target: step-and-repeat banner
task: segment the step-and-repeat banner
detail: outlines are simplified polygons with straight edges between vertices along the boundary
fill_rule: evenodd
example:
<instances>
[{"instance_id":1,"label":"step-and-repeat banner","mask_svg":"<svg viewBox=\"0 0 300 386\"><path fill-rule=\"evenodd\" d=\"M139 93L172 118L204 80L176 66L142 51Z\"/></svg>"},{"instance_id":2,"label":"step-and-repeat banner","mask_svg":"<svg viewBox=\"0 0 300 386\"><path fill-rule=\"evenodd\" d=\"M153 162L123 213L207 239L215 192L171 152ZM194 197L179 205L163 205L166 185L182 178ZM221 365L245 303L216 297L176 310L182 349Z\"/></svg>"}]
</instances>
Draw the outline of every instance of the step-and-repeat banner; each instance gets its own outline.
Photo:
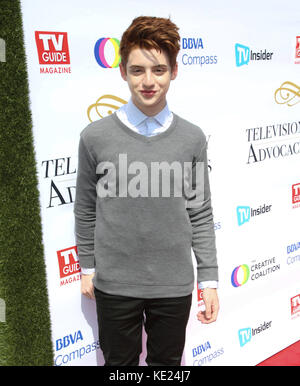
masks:
<instances>
[{"instance_id":1,"label":"step-and-repeat banner","mask_svg":"<svg viewBox=\"0 0 300 386\"><path fill-rule=\"evenodd\" d=\"M182 365L196 366L209 365L254 365L296 341L300 338L300 48L300 6L298 0L286 2L253 0L241 3L233 0L221 1L172 0L144 2L116 0L112 3L94 0L86 2L79 0L22 0L22 7L39 186L55 363L59 366L104 364L98 336L95 301L86 299L80 292L80 271L74 234L73 204L76 193L77 153L80 133L89 123L112 113L128 100L130 95L127 85L120 77L118 48L122 33L136 16L143 15L169 17L180 27L181 49L178 59L179 75L171 84L168 99L170 109L202 128L208 139L209 166L220 276L219 288L220 312L216 324L202 325L195 316L203 304L196 282ZM140 365L145 365L145 333Z\"/></svg>"}]
</instances>

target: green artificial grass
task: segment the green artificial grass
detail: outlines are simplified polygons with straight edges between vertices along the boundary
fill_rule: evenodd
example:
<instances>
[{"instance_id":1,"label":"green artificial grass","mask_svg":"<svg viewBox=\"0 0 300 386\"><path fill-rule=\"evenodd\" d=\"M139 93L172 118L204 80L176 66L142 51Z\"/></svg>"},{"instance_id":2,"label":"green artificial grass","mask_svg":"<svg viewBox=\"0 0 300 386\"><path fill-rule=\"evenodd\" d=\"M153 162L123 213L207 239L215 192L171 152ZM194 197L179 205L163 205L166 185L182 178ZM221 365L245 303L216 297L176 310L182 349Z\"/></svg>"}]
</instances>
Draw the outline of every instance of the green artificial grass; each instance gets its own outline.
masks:
<instances>
[{"instance_id":1,"label":"green artificial grass","mask_svg":"<svg viewBox=\"0 0 300 386\"><path fill-rule=\"evenodd\" d=\"M32 129L32 122L29 101L28 81L23 36L21 9L19 0L0 0L0 38L4 39L6 44L6 62L0 62L0 297L5 303L5 321L0 321L0 366L48 366L53 365L53 349L51 339L51 329L43 246L37 174Z\"/></svg>"}]
</instances>

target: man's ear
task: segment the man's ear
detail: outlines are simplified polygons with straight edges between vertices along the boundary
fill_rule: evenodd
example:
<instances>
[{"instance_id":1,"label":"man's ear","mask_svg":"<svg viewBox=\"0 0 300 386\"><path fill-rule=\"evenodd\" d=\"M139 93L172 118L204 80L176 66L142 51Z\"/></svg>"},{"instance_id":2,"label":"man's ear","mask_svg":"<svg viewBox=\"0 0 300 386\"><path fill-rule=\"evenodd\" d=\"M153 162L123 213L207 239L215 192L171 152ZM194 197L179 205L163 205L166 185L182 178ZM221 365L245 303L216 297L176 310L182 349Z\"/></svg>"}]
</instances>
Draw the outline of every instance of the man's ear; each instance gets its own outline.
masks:
<instances>
[{"instance_id":1,"label":"man's ear","mask_svg":"<svg viewBox=\"0 0 300 386\"><path fill-rule=\"evenodd\" d=\"M178 71L178 64L176 61L176 63L172 70L171 75L171 80L173 80L177 77Z\"/></svg>"},{"instance_id":2,"label":"man's ear","mask_svg":"<svg viewBox=\"0 0 300 386\"><path fill-rule=\"evenodd\" d=\"M126 69L123 64L122 61L119 65L121 76L123 79L123 80L127 81L127 78Z\"/></svg>"}]
</instances>

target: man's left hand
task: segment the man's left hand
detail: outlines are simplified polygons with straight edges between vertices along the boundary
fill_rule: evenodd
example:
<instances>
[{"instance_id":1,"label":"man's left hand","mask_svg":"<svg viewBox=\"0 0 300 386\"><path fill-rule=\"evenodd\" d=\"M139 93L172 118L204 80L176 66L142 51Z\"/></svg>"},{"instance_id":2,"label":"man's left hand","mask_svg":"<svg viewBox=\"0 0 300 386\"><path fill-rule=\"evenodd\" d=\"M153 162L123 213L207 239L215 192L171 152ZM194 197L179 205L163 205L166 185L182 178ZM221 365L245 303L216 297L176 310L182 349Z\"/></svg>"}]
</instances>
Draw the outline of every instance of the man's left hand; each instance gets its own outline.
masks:
<instances>
[{"instance_id":1,"label":"man's left hand","mask_svg":"<svg viewBox=\"0 0 300 386\"><path fill-rule=\"evenodd\" d=\"M212 288L205 288L203 291L203 299L205 306L205 311L199 311L197 315L198 320L202 323L204 324L208 324L216 321L219 310L219 302L217 292L217 290Z\"/></svg>"}]
</instances>

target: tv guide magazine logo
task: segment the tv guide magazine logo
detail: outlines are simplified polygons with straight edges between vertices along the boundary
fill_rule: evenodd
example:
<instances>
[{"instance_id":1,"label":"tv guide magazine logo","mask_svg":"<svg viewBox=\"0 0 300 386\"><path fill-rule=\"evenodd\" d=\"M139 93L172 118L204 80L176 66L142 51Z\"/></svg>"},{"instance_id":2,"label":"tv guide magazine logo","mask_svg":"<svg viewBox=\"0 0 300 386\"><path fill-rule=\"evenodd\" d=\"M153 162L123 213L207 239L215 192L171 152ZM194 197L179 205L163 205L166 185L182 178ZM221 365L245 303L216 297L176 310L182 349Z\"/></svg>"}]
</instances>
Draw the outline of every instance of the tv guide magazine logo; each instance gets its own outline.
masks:
<instances>
[{"instance_id":1,"label":"tv guide magazine logo","mask_svg":"<svg viewBox=\"0 0 300 386\"><path fill-rule=\"evenodd\" d=\"M300 207L300 183L297 183L292 185L292 207L295 209Z\"/></svg>"},{"instance_id":2,"label":"tv guide magazine logo","mask_svg":"<svg viewBox=\"0 0 300 386\"><path fill-rule=\"evenodd\" d=\"M81 270L78 257L77 246L73 246L62 250L57 251L58 262L59 266L59 272L61 281L60 284L61 286L67 284L80 280L80 274Z\"/></svg>"},{"instance_id":3,"label":"tv guide magazine logo","mask_svg":"<svg viewBox=\"0 0 300 386\"><path fill-rule=\"evenodd\" d=\"M297 318L295 317L300 317L300 294L298 294L290 299L291 303L291 315L292 319Z\"/></svg>"},{"instance_id":4,"label":"tv guide magazine logo","mask_svg":"<svg viewBox=\"0 0 300 386\"><path fill-rule=\"evenodd\" d=\"M35 37L38 54L39 64L44 67L40 67L40 73L46 74L47 73L71 73L70 61L70 57L67 32L59 32L39 31L35 31Z\"/></svg>"}]
</instances>

